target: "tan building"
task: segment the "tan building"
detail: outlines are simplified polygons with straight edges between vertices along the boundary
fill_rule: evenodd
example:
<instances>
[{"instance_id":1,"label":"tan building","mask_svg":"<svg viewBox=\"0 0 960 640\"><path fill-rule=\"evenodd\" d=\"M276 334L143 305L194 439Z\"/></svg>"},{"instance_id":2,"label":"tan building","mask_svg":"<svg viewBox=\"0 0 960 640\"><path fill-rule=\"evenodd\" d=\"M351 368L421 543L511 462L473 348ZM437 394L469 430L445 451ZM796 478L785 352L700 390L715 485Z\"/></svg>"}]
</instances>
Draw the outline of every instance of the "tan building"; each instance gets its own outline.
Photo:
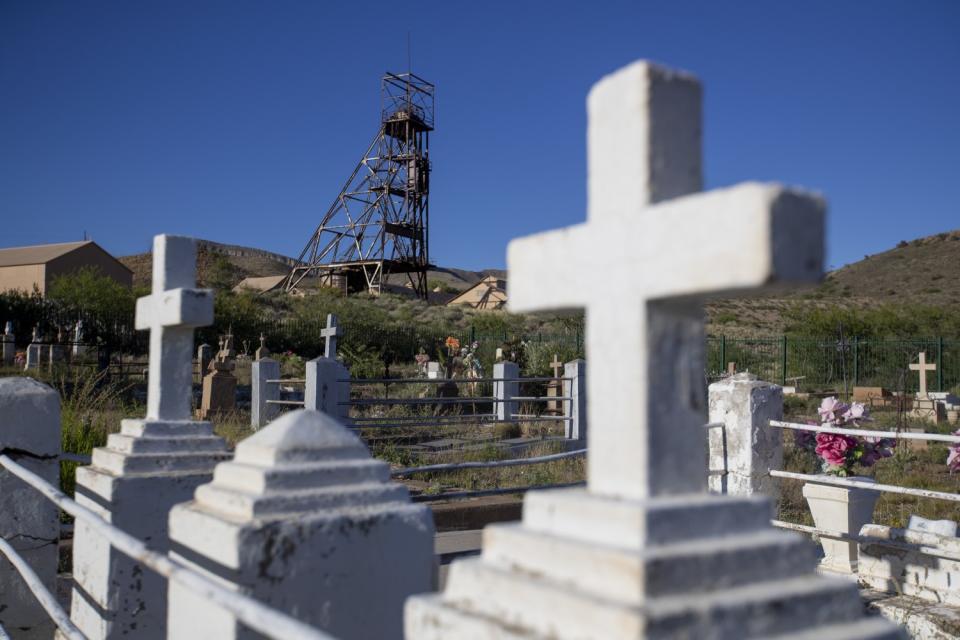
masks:
<instances>
[{"instance_id":1,"label":"tan building","mask_svg":"<svg viewBox=\"0 0 960 640\"><path fill-rule=\"evenodd\" d=\"M487 276L449 301L447 305L468 305L474 308L491 310L503 308L507 302L506 281L492 276Z\"/></svg>"},{"instance_id":2,"label":"tan building","mask_svg":"<svg viewBox=\"0 0 960 640\"><path fill-rule=\"evenodd\" d=\"M59 276L74 273L84 267L96 267L102 275L107 276L128 287L132 286L133 272L94 242L90 241L75 242L0 249L0 291L20 290L30 293L36 288L44 295L54 279Z\"/></svg>"}]
</instances>

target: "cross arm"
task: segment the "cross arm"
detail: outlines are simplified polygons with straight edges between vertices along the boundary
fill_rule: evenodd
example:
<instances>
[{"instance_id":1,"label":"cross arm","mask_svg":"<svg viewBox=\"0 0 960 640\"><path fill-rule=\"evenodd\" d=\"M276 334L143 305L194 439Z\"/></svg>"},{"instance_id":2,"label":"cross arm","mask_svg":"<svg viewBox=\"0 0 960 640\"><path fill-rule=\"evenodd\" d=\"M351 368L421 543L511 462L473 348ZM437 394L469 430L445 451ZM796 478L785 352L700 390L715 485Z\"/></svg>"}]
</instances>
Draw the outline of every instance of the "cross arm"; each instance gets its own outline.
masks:
<instances>
[{"instance_id":1,"label":"cross arm","mask_svg":"<svg viewBox=\"0 0 960 640\"><path fill-rule=\"evenodd\" d=\"M819 196L775 184L746 183L732 187L673 199L630 213L605 216L584 224L515 240L508 246L509 307L516 312L587 306L589 300L622 299L625 304L644 300L690 296L716 296L775 289L783 286L819 282L823 272L823 242L825 203Z\"/></svg>"},{"instance_id":2,"label":"cross arm","mask_svg":"<svg viewBox=\"0 0 960 640\"><path fill-rule=\"evenodd\" d=\"M212 290L179 288L164 291L137 299L135 322L135 329L140 330L152 329L158 326L167 327L180 326L190 328L210 325L213 321L213 294Z\"/></svg>"},{"instance_id":3,"label":"cross arm","mask_svg":"<svg viewBox=\"0 0 960 640\"><path fill-rule=\"evenodd\" d=\"M586 252L600 250L590 245L594 230L587 223L554 231L540 233L511 241L508 246L507 264L509 276L508 289L508 306L512 312L527 312L548 309L566 309L584 307L588 299L587 292L592 276L584 270Z\"/></svg>"}]
</instances>

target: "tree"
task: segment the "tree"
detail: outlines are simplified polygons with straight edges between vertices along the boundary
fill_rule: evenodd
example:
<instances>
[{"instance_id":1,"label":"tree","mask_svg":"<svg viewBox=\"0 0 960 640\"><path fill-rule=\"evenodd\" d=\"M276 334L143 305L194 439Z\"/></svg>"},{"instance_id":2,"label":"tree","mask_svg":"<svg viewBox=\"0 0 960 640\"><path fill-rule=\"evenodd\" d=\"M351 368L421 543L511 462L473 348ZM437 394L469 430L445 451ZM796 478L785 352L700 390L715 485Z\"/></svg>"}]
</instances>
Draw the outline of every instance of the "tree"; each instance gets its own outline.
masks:
<instances>
[{"instance_id":1,"label":"tree","mask_svg":"<svg viewBox=\"0 0 960 640\"><path fill-rule=\"evenodd\" d=\"M104 275L95 267L88 266L80 269L76 273L62 275L55 278L48 289L47 298L66 308L103 318L111 316L130 316L135 310L136 293L131 289Z\"/></svg>"}]
</instances>

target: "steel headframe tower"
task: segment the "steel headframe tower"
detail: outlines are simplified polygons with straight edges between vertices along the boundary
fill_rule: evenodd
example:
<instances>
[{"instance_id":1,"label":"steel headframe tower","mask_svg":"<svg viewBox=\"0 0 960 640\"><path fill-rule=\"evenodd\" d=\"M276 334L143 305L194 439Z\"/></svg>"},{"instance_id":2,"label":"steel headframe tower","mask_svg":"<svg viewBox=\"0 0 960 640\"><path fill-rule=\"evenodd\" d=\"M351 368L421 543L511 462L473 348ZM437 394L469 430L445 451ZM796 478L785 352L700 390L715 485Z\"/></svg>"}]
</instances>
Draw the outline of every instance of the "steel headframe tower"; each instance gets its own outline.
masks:
<instances>
[{"instance_id":1,"label":"steel headframe tower","mask_svg":"<svg viewBox=\"0 0 960 640\"><path fill-rule=\"evenodd\" d=\"M285 291L296 289L308 278L317 278L321 284L345 286L348 291L366 290L379 295L391 274L406 274L409 284L419 297L427 299L426 273L429 266L428 233L429 207L429 135L434 127L434 85L411 73L395 74L387 72L382 79L381 121L379 131L298 258L298 262L282 285Z\"/></svg>"}]
</instances>

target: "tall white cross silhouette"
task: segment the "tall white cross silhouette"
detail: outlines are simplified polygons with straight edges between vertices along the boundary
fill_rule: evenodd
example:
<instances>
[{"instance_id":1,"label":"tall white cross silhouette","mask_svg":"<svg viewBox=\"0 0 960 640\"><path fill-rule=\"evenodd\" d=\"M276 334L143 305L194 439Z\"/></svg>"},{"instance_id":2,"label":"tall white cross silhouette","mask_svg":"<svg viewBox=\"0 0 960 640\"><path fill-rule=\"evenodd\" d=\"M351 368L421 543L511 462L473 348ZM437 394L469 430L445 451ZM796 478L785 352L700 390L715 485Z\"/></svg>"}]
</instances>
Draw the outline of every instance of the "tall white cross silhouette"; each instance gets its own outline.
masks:
<instances>
[{"instance_id":1,"label":"tall white cross silhouette","mask_svg":"<svg viewBox=\"0 0 960 640\"><path fill-rule=\"evenodd\" d=\"M818 197L770 184L750 183L697 195L686 195L701 190L701 87L694 77L641 61L601 80L588 97L588 223L512 241L507 252L512 312L584 307L587 313L586 348L591 367L588 379L588 490L595 493L638 500L706 491L704 341L702 301L708 296L760 291L779 284L817 282L822 275L824 203Z\"/></svg>"},{"instance_id":2,"label":"tall white cross silhouette","mask_svg":"<svg viewBox=\"0 0 960 640\"><path fill-rule=\"evenodd\" d=\"M193 329L213 323L213 291L195 288L196 247L194 239L180 236L159 235L154 238L153 259L152 294L137 300L135 326L137 330L150 330L150 346L147 409L147 419L154 420L181 421L191 419Z\"/></svg>"},{"instance_id":3,"label":"tall white cross silhouette","mask_svg":"<svg viewBox=\"0 0 960 640\"><path fill-rule=\"evenodd\" d=\"M326 328L322 329L320 333L325 340L325 349L324 356L328 358L335 359L337 354L337 337L342 334L338 325L337 316L333 314L328 314Z\"/></svg>"},{"instance_id":4,"label":"tall white cross silhouette","mask_svg":"<svg viewBox=\"0 0 960 640\"><path fill-rule=\"evenodd\" d=\"M927 381L927 371L936 371L937 365L934 363L926 363L926 352L919 352L919 362L916 364L910 364L909 367L911 370L918 371L919 375L919 391L918 396L922 398L928 398Z\"/></svg>"}]
</instances>

